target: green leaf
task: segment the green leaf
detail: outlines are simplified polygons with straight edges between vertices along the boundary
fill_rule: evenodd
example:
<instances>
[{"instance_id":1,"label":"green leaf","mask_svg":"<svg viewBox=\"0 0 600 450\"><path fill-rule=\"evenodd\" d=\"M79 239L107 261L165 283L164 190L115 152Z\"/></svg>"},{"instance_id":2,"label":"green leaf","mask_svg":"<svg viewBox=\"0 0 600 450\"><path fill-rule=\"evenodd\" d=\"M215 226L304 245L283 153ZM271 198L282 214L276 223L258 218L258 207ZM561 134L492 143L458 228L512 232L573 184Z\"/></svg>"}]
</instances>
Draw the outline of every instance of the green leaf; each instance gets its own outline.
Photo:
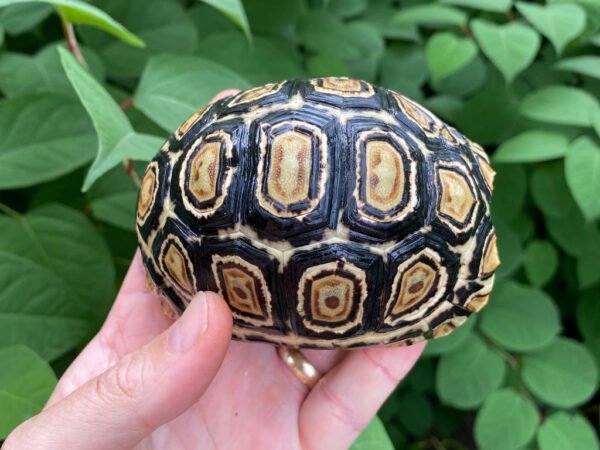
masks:
<instances>
[{"instance_id":1,"label":"green leaf","mask_svg":"<svg viewBox=\"0 0 600 450\"><path fill-rule=\"evenodd\" d=\"M577 414L570 414L566 412L559 411L546 419L538 431L537 439L540 450L598 450L599 446L597 436L595 431L591 424L583 417Z\"/></svg>"},{"instance_id":2,"label":"green leaf","mask_svg":"<svg viewBox=\"0 0 600 450\"><path fill-rule=\"evenodd\" d=\"M534 404L520 395L512 389L507 388L492 393L487 399L477 415L475 422L475 438L480 448L499 450L516 450L525 447L535 435L538 419L538 412Z\"/></svg>"},{"instance_id":3,"label":"green leaf","mask_svg":"<svg viewBox=\"0 0 600 450\"><path fill-rule=\"evenodd\" d=\"M285 29L290 29L306 11L306 6L304 0L288 0L284 1L278 0L253 0L244 4L248 18L253 30L262 33L260 34L278 35Z\"/></svg>"},{"instance_id":4,"label":"green leaf","mask_svg":"<svg viewBox=\"0 0 600 450\"><path fill-rule=\"evenodd\" d=\"M346 64L342 61L332 56L325 54L318 54L307 59L307 68L309 75L313 77L326 76L336 76L340 77L349 76L349 70Z\"/></svg>"},{"instance_id":5,"label":"green leaf","mask_svg":"<svg viewBox=\"0 0 600 450\"><path fill-rule=\"evenodd\" d=\"M251 44L241 33L237 32L215 34L201 41L197 54L202 57L211 60L228 68L247 79L253 84L259 85L282 80L301 77L301 71L296 59L292 54L277 46L274 41L261 37L255 37Z\"/></svg>"},{"instance_id":6,"label":"green leaf","mask_svg":"<svg viewBox=\"0 0 600 450\"><path fill-rule=\"evenodd\" d=\"M172 132L185 120L197 110L208 103L214 95L223 90L230 88L245 89L250 87L249 82L223 66L201 58L179 56L163 55L152 58L145 69L135 96L134 105L165 130Z\"/></svg>"},{"instance_id":7,"label":"green leaf","mask_svg":"<svg viewBox=\"0 0 600 450\"><path fill-rule=\"evenodd\" d=\"M553 85L542 88L527 95L522 101L520 109L522 115L529 118L544 122L565 125L572 125L588 127L592 125L592 114L599 107L598 102L592 95L581 89L565 86Z\"/></svg>"},{"instance_id":8,"label":"green leaf","mask_svg":"<svg viewBox=\"0 0 600 450\"><path fill-rule=\"evenodd\" d=\"M17 35L29 30L36 26L50 15L52 11L51 5L40 3L24 3L22 4L16 4L0 9L0 24L9 35Z\"/></svg>"},{"instance_id":9,"label":"green leaf","mask_svg":"<svg viewBox=\"0 0 600 450\"><path fill-rule=\"evenodd\" d=\"M578 213L578 208L573 199L566 181L564 171L563 160L535 167L531 177L531 193L535 204L542 212L545 216L558 219L563 218L572 217L574 213Z\"/></svg>"},{"instance_id":10,"label":"green leaf","mask_svg":"<svg viewBox=\"0 0 600 450\"><path fill-rule=\"evenodd\" d=\"M303 45L310 50L317 52L327 53L335 56L343 60L350 60L359 58L361 55L361 43L359 38L352 31L350 27L332 15L323 11L311 11L301 17L297 25L298 38Z\"/></svg>"},{"instance_id":11,"label":"green leaf","mask_svg":"<svg viewBox=\"0 0 600 450\"><path fill-rule=\"evenodd\" d=\"M519 1L516 5L520 13L538 30L551 41L558 54L561 54L565 46L572 40L581 34L585 28L586 20L586 15L584 10L579 6L575 4L555 4L543 6Z\"/></svg>"},{"instance_id":12,"label":"green leaf","mask_svg":"<svg viewBox=\"0 0 600 450\"><path fill-rule=\"evenodd\" d=\"M577 303L576 310L576 319L578 328L584 339L594 341L600 338L600 298L597 293L590 291L580 298Z\"/></svg>"},{"instance_id":13,"label":"green leaf","mask_svg":"<svg viewBox=\"0 0 600 450\"><path fill-rule=\"evenodd\" d=\"M116 21L102 10L81 1L75 0L0 0L0 8L21 3L40 2L51 4L57 11L65 21L77 24L89 25L102 30L115 36L128 44L139 47L144 47L144 42Z\"/></svg>"},{"instance_id":14,"label":"green leaf","mask_svg":"<svg viewBox=\"0 0 600 450\"><path fill-rule=\"evenodd\" d=\"M586 56L578 56L564 59L555 64L555 69L560 70L569 71L595 78L600 79L600 56L584 55Z\"/></svg>"},{"instance_id":15,"label":"green leaf","mask_svg":"<svg viewBox=\"0 0 600 450\"><path fill-rule=\"evenodd\" d=\"M8 98L37 93L54 93L77 98L75 94L61 64L57 48L65 44L51 44L45 47L34 56L18 53L12 53L8 52L0 55L0 88ZM98 56L86 48L80 48L92 73L99 79L104 79L104 67Z\"/></svg>"},{"instance_id":16,"label":"green leaf","mask_svg":"<svg viewBox=\"0 0 600 450\"><path fill-rule=\"evenodd\" d=\"M566 408L571 408L586 402L595 392L598 380L598 371L595 361L587 349L581 344L573 340L564 338L558 338L545 348L535 353L528 354L523 358L522 375L523 381L533 394L543 402L553 407Z\"/></svg>"},{"instance_id":17,"label":"green leaf","mask_svg":"<svg viewBox=\"0 0 600 450\"><path fill-rule=\"evenodd\" d=\"M560 132L533 129L525 131L501 144L494 155L494 161L507 163L520 162L531 162L544 161L563 157L567 153L568 143L568 137Z\"/></svg>"},{"instance_id":18,"label":"green leaf","mask_svg":"<svg viewBox=\"0 0 600 450\"><path fill-rule=\"evenodd\" d=\"M415 437L424 438L430 433L433 426L433 408L426 395L420 392L414 390L410 390L400 394L396 400L398 410L397 417L400 423Z\"/></svg>"},{"instance_id":19,"label":"green leaf","mask_svg":"<svg viewBox=\"0 0 600 450\"><path fill-rule=\"evenodd\" d=\"M79 212L58 204L47 204L17 218L0 217L0 251L5 251L26 259L50 271L58 277L78 299L80 308L86 312L86 316L99 321L104 319L114 295L114 270L111 256L106 245L90 221Z\"/></svg>"},{"instance_id":20,"label":"green leaf","mask_svg":"<svg viewBox=\"0 0 600 450\"><path fill-rule=\"evenodd\" d=\"M435 4L419 5L401 9L398 13L394 15L390 22L391 25L407 25L411 24L429 26L434 28L442 26L466 26L467 20L467 14L456 8Z\"/></svg>"},{"instance_id":21,"label":"green leaf","mask_svg":"<svg viewBox=\"0 0 600 450\"><path fill-rule=\"evenodd\" d=\"M536 240L529 243L525 250L524 268L528 279L533 286L541 287L548 283L554 276L558 268L559 256L555 248L549 241Z\"/></svg>"},{"instance_id":22,"label":"green leaf","mask_svg":"<svg viewBox=\"0 0 600 450\"><path fill-rule=\"evenodd\" d=\"M149 58L154 55L163 53L182 54L190 54L197 48L198 38L198 33L191 19L179 2L171 0L94 0L97 4L114 17L128 25L146 44L144 48L136 48L129 46L93 29L82 29L78 31L86 45L98 52L106 65L107 72L110 77L118 79L139 77Z\"/></svg>"},{"instance_id":23,"label":"green leaf","mask_svg":"<svg viewBox=\"0 0 600 450\"><path fill-rule=\"evenodd\" d=\"M51 367L32 350L24 346L12 346L10 347L0 348L0 409L3 413L0 417L0 439L4 439L17 425L40 411L52 392L57 382L56 377Z\"/></svg>"},{"instance_id":24,"label":"green leaf","mask_svg":"<svg viewBox=\"0 0 600 450\"><path fill-rule=\"evenodd\" d=\"M478 315L471 315L464 324L450 334L443 337L434 339L429 341L424 351L424 356L435 356L449 353L458 349L472 336L474 327L477 320Z\"/></svg>"},{"instance_id":25,"label":"green leaf","mask_svg":"<svg viewBox=\"0 0 600 450\"><path fill-rule=\"evenodd\" d=\"M565 162L565 173L567 183L575 200L579 206L583 214L588 221L600 217L600 147L592 140L585 136L577 139L571 143Z\"/></svg>"},{"instance_id":26,"label":"green leaf","mask_svg":"<svg viewBox=\"0 0 600 450\"><path fill-rule=\"evenodd\" d=\"M361 433L350 448L350 450L393 450L394 446L387 433L382 422L376 415Z\"/></svg>"},{"instance_id":27,"label":"green leaf","mask_svg":"<svg viewBox=\"0 0 600 450\"><path fill-rule=\"evenodd\" d=\"M576 268L577 278L580 290L588 288L596 284L600 279L600 272L598 269L598 262L600 259L600 233L596 229L594 234L593 231L588 238L588 245L584 246L578 258Z\"/></svg>"},{"instance_id":28,"label":"green leaf","mask_svg":"<svg viewBox=\"0 0 600 450\"><path fill-rule=\"evenodd\" d=\"M40 96L23 96L13 99L0 101L0 189L23 187L54 179L71 171L87 163L93 158L94 132L80 105L69 99L60 96L47 94Z\"/></svg>"},{"instance_id":29,"label":"green leaf","mask_svg":"<svg viewBox=\"0 0 600 450\"><path fill-rule=\"evenodd\" d=\"M135 231L135 212L138 194L138 189L129 177L127 177L123 168L119 167L115 167L100 178L89 191L90 205L94 217L105 222L126 230Z\"/></svg>"},{"instance_id":30,"label":"green leaf","mask_svg":"<svg viewBox=\"0 0 600 450\"><path fill-rule=\"evenodd\" d=\"M47 269L29 260L11 253L0 251L0 281L3 287L0 293L0 346L21 345L29 346L47 360L51 361L75 346L91 331L91 325L77 299L64 281Z\"/></svg>"},{"instance_id":31,"label":"green leaf","mask_svg":"<svg viewBox=\"0 0 600 450\"><path fill-rule=\"evenodd\" d=\"M579 211L577 210L569 216L561 217L557 219L551 218L546 218L546 225L548 232L552 238L560 247L567 254L574 257L581 258L584 254L590 245L596 245L600 234L593 223L587 223Z\"/></svg>"},{"instance_id":32,"label":"green leaf","mask_svg":"<svg viewBox=\"0 0 600 450\"><path fill-rule=\"evenodd\" d=\"M241 0L200 0L203 2L214 7L225 15L241 29L242 29L249 41L253 40L252 39L250 28L243 5Z\"/></svg>"},{"instance_id":33,"label":"green leaf","mask_svg":"<svg viewBox=\"0 0 600 450\"><path fill-rule=\"evenodd\" d=\"M496 230L499 256L502 263L501 264L496 271L497 280L508 276L518 269L522 262L522 248L519 237L511 227L501 220L494 218L494 222Z\"/></svg>"},{"instance_id":34,"label":"green leaf","mask_svg":"<svg viewBox=\"0 0 600 450\"><path fill-rule=\"evenodd\" d=\"M495 287L491 295L489 303L481 313L480 328L483 333L499 345L508 350L518 352L527 352L543 348L553 341L561 330L559 311L551 298L543 291L510 281Z\"/></svg>"},{"instance_id":35,"label":"green leaf","mask_svg":"<svg viewBox=\"0 0 600 450\"><path fill-rule=\"evenodd\" d=\"M477 9L486 11L499 12L505 12L509 10L511 6L512 0L442 0L441 3Z\"/></svg>"},{"instance_id":36,"label":"green leaf","mask_svg":"<svg viewBox=\"0 0 600 450\"><path fill-rule=\"evenodd\" d=\"M150 160L163 143L164 139L158 137L136 133L124 113L108 93L75 59L68 51L60 48L61 61L69 79L92 120L98 136L98 149L96 157L88 172L82 189L86 191L100 176L125 159Z\"/></svg>"},{"instance_id":37,"label":"green leaf","mask_svg":"<svg viewBox=\"0 0 600 450\"><path fill-rule=\"evenodd\" d=\"M477 55L477 48L472 39L468 38L462 38L448 32L438 32L428 39L425 50L428 64L433 81L438 81L454 73L467 64Z\"/></svg>"},{"instance_id":38,"label":"green leaf","mask_svg":"<svg viewBox=\"0 0 600 450\"><path fill-rule=\"evenodd\" d=\"M485 54L501 72L508 83L512 82L515 77L532 63L540 47L540 39L538 34L528 26L514 22L504 25L497 25L480 19L476 19L471 22L471 28L482 50Z\"/></svg>"},{"instance_id":39,"label":"green leaf","mask_svg":"<svg viewBox=\"0 0 600 450\"><path fill-rule=\"evenodd\" d=\"M442 402L460 409L475 409L494 391L502 384L506 370L506 365L502 358L485 344L479 337L473 335L460 348L460 350L441 356L436 375L436 390Z\"/></svg>"},{"instance_id":40,"label":"green leaf","mask_svg":"<svg viewBox=\"0 0 600 450\"><path fill-rule=\"evenodd\" d=\"M329 0L327 7L328 11L337 16L341 18L345 18L354 17L363 13L364 13L368 6L368 0Z\"/></svg>"}]
</instances>

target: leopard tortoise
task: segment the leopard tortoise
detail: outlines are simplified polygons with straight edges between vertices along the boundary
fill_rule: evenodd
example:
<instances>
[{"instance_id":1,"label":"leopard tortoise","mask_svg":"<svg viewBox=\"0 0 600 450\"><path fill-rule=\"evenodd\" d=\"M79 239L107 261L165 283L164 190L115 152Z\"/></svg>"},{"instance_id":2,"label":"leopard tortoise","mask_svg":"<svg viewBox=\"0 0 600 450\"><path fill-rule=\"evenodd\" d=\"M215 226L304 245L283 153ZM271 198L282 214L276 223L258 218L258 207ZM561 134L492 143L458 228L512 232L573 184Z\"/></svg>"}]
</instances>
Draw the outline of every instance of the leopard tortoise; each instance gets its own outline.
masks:
<instances>
[{"instance_id":1,"label":"leopard tortoise","mask_svg":"<svg viewBox=\"0 0 600 450\"><path fill-rule=\"evenodd\" d=\"M349 78L330 77L272 83L241 92L198 110L175 131L147 167L140 190L136 218L139 243L149 277L174 315L182 312L195 291L210 290L222 293L234 315L234 338L265 341L284 346L324 348L365 346L379 344L407 344L448 334L486 304L499 261L494 230L489 214L494 172L483 149L413 101L393 91Z\"/></svg>"}]
</instances>

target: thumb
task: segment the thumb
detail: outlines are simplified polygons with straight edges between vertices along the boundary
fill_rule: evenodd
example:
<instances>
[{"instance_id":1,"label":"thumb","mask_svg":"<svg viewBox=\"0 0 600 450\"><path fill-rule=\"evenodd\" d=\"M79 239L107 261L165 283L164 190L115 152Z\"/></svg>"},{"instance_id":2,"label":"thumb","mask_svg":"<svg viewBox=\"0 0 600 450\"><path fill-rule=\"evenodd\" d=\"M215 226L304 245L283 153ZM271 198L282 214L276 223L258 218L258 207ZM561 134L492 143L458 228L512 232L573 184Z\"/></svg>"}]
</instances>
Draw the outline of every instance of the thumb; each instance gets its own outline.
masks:
<instances>
[{"instance_id":1,"label":"thumb","mask_svg":"<svg viewBox=\"0 0 600 450\"><path fill-rule=\"evenodd\" d=\"M126 356L110 369L85 384L64 399L18 427L5 443L6 449L37 448L42 441L45 449L73 448L82 449L118 449L131 448L160 426L176 418L193 405L206 390L220 367L231 339L232 319L226 303L217 294L201 292L197 294L180 319L166 331L144 347Z\"/></svg>"}]
</instances>

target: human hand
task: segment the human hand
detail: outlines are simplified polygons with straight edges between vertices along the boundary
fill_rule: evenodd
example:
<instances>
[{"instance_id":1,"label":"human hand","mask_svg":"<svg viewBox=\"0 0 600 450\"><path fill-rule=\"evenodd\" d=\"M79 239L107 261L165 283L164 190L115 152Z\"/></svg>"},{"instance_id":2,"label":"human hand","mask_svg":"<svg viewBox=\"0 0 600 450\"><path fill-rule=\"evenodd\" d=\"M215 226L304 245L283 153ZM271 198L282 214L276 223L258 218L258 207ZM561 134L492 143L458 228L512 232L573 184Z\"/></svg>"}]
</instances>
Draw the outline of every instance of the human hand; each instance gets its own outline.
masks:
<instances>
[{"instance_id":1,"label":"human hand","mask_svg":"<svg viewBox=\"0 0 600 450\"><path fill-rule=\"evenodd\" d=\"M198 448L273 449L340 449L349 447L399 381L409 372L425 346L421 344L406 347L374 347L350 351L334 350L304 350L304 354L324 376L311 391L301 383L281 360L274 346L269 344L231 341L232 316L223 299L215 293L199 293L178 321L173 324L163 313L158 299L147 290L145 272L138 252L135 257L111 311L102 328L64 374L43 411L19 426L8 438L2 449L7 450L36 448L51 449L194 449ZM231 94L230 90L219 95L214 100Z\"/></svg>"}]
</instances>

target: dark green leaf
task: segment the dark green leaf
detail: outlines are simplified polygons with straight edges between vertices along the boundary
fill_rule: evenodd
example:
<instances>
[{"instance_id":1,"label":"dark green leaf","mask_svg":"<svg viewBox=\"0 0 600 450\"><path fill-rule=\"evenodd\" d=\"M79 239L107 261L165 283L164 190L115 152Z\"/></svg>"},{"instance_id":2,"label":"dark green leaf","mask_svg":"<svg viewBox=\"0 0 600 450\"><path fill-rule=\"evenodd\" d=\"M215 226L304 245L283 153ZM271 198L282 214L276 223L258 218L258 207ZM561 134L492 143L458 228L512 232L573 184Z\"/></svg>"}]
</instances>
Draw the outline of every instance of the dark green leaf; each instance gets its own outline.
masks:
<instances>
[{"instance_id":1,"label":"dark green leaf","mask_svg":"<svg viewBox=\"0 0 600 450\"><path fill-rule=\"evenodd\" d=\"M135 211L138 194L138 189L134 184L130 178L126 176L124 168L116 167L99 179L89 191L90 205L94 217L105 222L126 230L135 231Z\"/></svg>"},{"instance_id":2,"label":"dark green leaf","mask_svg":"<svg viewBox=\"0 0 600 450\"><path fill-rule=\"evenodd\" d=\"M9 35L18 35L36 26L48 16L52 13L52 8L49 4L37 3L24 3L13 5L0 9L0 24Z\"/></svg>"},{"instance_id":3,"label":"dark green leaf","mask_svg":"<svg viewBox=\"0 0 600 450\"><path fill-rule=\"evenodd\" d=\"M307 48L315 52L319 52L331 54L344 60L349 60L358 58L362 55L360 50L361 44L359 37L352 32L351 28L332 15L323 11L312 11L302 16L298 24L298 36L302 44Z\"/></svg>"},{"instance_id":4,"label":"dark green leaf","mask_svg":"<svg viewBox=\"0 0 600 450\"><path fill-rule=\"evenodd\" d=\"M352 17L359 15L367 9L368 5L368 0L329 0L327 7L328 11L337 16L341 18L345 18Z\"/></svg>"},{"instance_id":5,"label":"dark green leaf","mask_svg":"<svg viewBox=\"0 0 600 450\"><path fill-rule=\"evenodd\" d=\"M374 417L366 428L362 432L350 448L350 450L393 450L394 447L389 437L381 420L377 417Z\"/></svg>"},{"instance_id":6,"label":"dark green leaf","mask_svg":"<svg viewBox=\"0 0 600 450\"><path fill-rule=\"evenodd\" d=\"M401 9L391 20L391 25L409 25L414 24L434 27L447 26L465 26L467 21L467 14L456 8L435 4L421 5Z\"/></svg>"},{"instance_id":7,"label":"dark green leaf","mask_svg":"<svg viewBox=\"0 0 600 450\"><path fill-rule=\"evenodd\" d=\"M136 93L134 105L167 131L172 132L187 118L210 101L212 97L222 90L230 88L245 89L251 86L249 82L230 70L218 64L201 58L167 55L162 55L151 59L145 69Z\"/></svg>"},{"instance_id":8,"label":"dark green leaf","mask_svg":"<svg viewBox=\"0 0 600 450\"><path fill-rule=\"evenodd\" d=\"M425 394L412 390L399 395L396 401L398 410L397 416L401 424L414 436L420 438L426 437L431 431L433 424L433 409Z\"/></svg>"},{"instance_id":9,"label":"dark green leaf","mask_svg":"<svg viewBox=\"0 0 600 450\"><path fill-rule=\"evenodd\" d=\"M546 419L538 431L537 439L540 450L598 450L599 446L597 436L595 431L591 424L582 416L559 411Z\"/></svg>"},{"instance_id":10,"label":"dark green leaf","mask_svg":"<svg viewBox=\"0 0 600 450\"><path fill-rule=\"evenodd\" d=\"M479 337L473 335L460 347L460 351L453 352L442 356L438 366L436 381L436 389L440 398L444 403L460 409L473 409L477 407L494 391L502 384L506 370L506 365L502 358L485 344Z\"/></svg>"},{"instance_id":11,"label":"dark green leaf","mask_svg":"<svg viewBox=\"0 0 600 450\"><path fill-rule=\"evenodd\" d=\"M557 336L561 329L559 312L552 299L541 290L511 282L507 282L494 288L488 304L481 313L480 328L482 332L499 345L510 351L525 352L536 350L545 347Z\"/></svg>"},{"instance_id":12,"label":"dark green leaf","mask_svg":"<svg viewBox=\"0 0 600 450\"><path fill-rule=\"evenodd\" d=\"M224 14L240 28L246 35L250 41L252 38L250 28L243 5L241 0L200 0L203 2L212 6L220 11Z\"/></svg>"},{"instance_id":13,"label":"dark green leaf","mask_svg":"<svg viewBox=\"0 0 600 450\"><path fill-rule=\"evenodd\" d=\"M562 133L551 131L534 129L526 131L504 142L498 149L494 156L494 161L499 162L530 162L543 161L562 157L566 154L568 146L568 137Z\"/></svg>"},{"instance_id":14,"label":"dark green leaf","mask_svg":"<svg viewBox=\"0 0 600 450\"><path fill-rule=\"evenodd\" d=\"M477 315L471 315L464 324L447 336L431 340L427 345L424 352L424 356L434 356L449 353L458 349L472 336L474 326L477 320Z\"/></svg>"},{"instance_id":15,"label":"dark green leaf","mask_svg":"<svg viewBox=\"0 0 600 450\"><path fill-rule=\"evenodd\" d=\"M39 96L23 96L13 99L0 101L0 189L29 186L61 176L87 163L92 159L95 137L92 127L81 106L69 99L61 96L47 94Z\"/></svg>"},{"instance_id":16,"label":"dark green leaf","mask_svg":"<svg viewBox=\"0 0 600 450\"><path fill-rule=\"evenodd\" d=\"M595 361L587 349L581 344L570 339L559 338L538 352L526 355L523 360L522 375L523 381L533 394L543 402L551 406L563 408L570 408L581 404L588 400L595 392L598 380L598 371Z\"/></svg>"},{"instance_id":17,"label":"dark green leaf","mask_svg":"<svg viewBox=\"0 0 600 450\"><path fill-rule=\"evenodd\" d=\"M477 415L475 423L475 438L481 449L508 450L515 450L523 448L535 435L538 419L538 412L534 404L520 395L512 389L502 389L491 394L487 399Z\"/></svg>"},{"instance_id":18,"label":"dark green leaf","mask_svg":"<svg viewBox=\"0 0 600 450\"><path fill-rule=\"evenodd\" d=\"M559 256L555 248L549 241L536 240L529 243L525 250L524 268L528 279L533 286L541 287L548 283L554 276L558 268Z\"/></svg>"},{"instance_id":19,"label":"dark green leaf","mask_svg":"<svg viewBox=\"0 0 600 450\"><path fill-rule=\"evenodd\" d=\"M558 161L550 164L542 165L535 168L531 177L531 194L536 205L546 216L557 219L562 218L572 217L573 213L578 213L578 208L571 195L565 179L563 161Z\"/></svg>"},{"instance_id":20,"label":"dark green leaf","mask_svg":"<svg viewBox=\"0 0 600 450\"><path fill-rule=\"evenodd\" d=\"M480 19L476 19L471 22L471 28L482 50L485 54L501 72L508 83L512 82L516 75L528 67L534 59L540 45L540 39L538 34L528 26L514 22L504 25L497 25Z\"/></svg>"},{"instance_id":21,"label":"dark green leaf","mask_svg":"<svg viewBox=\"0 0 600 450\"><path fill-rule=\"evenodd\" d=\"M279 35L282 30L291 28L292 25L296 23L306 10L305 2L302 0L288 0L284 1L278 0L252 0L244 4L251 27L255 32L259 31L263 34L272 34Z\"/></svg>"},{"instance_id":22,"label":"dark green leaf","mask_svg":"<svg viewBox=\"0 0 600 450\"><path fill-rule=\"evenodd\" d=\"M571 143L565 162L565 170L566 180L571 192L581 211L588 221L600 217L600 148L594 141L587 137L581 137Z\"/></svg>"},{"instance_id":23,"label":"dark green leaf","mask_svg":"<svg viewBox=\"0 0 600 450\"><path fill-rule=\"evenodd\" d=\"M346 64L342 61L332 56L325 54L318 54L307 59L307 68L310 75L315 77L322 76L349 76L349 70Z\"/></svg>"}]
</instances>

